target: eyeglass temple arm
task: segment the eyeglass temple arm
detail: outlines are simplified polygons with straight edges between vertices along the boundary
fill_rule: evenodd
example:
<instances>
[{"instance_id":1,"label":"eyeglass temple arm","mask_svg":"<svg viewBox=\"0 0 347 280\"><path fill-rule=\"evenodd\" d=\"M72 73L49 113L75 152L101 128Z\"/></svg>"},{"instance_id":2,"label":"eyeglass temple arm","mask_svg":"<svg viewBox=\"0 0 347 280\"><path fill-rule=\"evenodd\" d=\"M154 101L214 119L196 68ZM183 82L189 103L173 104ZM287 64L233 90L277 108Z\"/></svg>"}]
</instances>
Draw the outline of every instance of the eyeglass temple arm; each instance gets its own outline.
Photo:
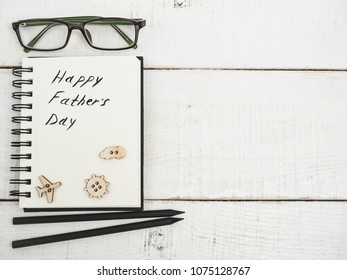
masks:
<instances>
[{"instance_id":1,"label":"eyeglass temple arm","mask_svg":"<svg viewBox=\"0 0 347 280\"><path fill-rule=\"evenodd\" d=\"M29 47L34 47L35 45L44 34L52 27L56 25L58 25L58 23L54 24L54 23L47 26L42 30L41 30L39 34L34 37L28 44ZM111 25L128 44L131 45L134 43L119 27L113 24L111 24ZM74 19L76 20L87 19L88 17L70 17L72 18L63 18L65 19L69 19L73 20ZM29 26L35 26L44 24L46 23L39 21L41 22L31 22ZM31 49L25 48L24 47L24 52L28 53L30 50ZM133 47L135 50L137 47L136 43ZM100 23L103 24L110 24L108 23ZM93 18L95 17L90 17L88 18ZM57 18L56 18L57 20L59 19Z\"/></svg>"}]
</instances>

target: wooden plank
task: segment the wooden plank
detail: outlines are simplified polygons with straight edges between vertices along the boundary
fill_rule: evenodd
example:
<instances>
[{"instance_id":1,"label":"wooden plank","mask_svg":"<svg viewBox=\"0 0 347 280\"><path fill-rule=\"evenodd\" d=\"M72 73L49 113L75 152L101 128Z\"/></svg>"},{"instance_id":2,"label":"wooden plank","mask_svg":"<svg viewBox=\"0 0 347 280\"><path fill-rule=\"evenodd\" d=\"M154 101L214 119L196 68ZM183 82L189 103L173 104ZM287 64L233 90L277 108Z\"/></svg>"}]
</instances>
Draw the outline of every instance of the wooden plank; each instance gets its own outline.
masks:
<instances>
[{"instance_id":1,"label":"wooden plank","mask_svg":"<svg viewBox=\"0 0 347 280\"><path fill-rule=\"evenodd\" d=\"M10 172L10 166L15 166L15 160L11 160L10 157L11 153L18 153L20 149L11 147L11 141L18 141L18 137L11 135L11 129L19 126L11 122L11 117L13 114L12 108L13 100L11 94L14 90L11 83L14 78L11 73L11 70L6 70L0 69L0 80L1 98L0 121L0 171L0 199L14 199L9 196L9 192L14 186L10 186L9 183L10 178L16 177L20 174L16 173Z\"/></svg>"},{"instance_id":2,"label":"wooden plank","mask_svg":"<svg viewBox=\"0 0 347 280\"><path fill-rule=\"evenodd\" d=\"M241 199L347 199L347 192L345 185L347 178L346 150L347 134L347 99L345 93L347 89L347 72L278 72L238 71L145 71L145 197L155 199L212 199L216 200ZM0 110L1 134L5 136L0 140L1 168L7 172L0 173L1 187L1 198L8 198L8 183L10 160L9 133L11 126L10 94L13 90L10 85L12 78L8 70L1 70L0 83L3 94L3 110Z\"/></svg>"},{"instance_id":3,"label":"wooden plank","mask_svg":"<svg viewBox=\"0 0 347 280\"><path fill-rule=\"evenodd\" d=\"M86 15L118 16L125 17L141 17L147 19L147 26L140 32L139 49L113 53L91 49L78 32L73 32L70 43L66 49L52 53L32 52L27 55L60 55L64 56L121 54L144 55L146 67L180 67L283 68L347 68L347 40L345 33L347 22L347 2L342 0L296 0L292 1L286 0L234 0L230 1L218 0L187 0L185 5L175 5L175 0L131 0L113 1L101 0L96 3L92 0L80 0L72 2L68 0L50 1L39 0L31 1L29 6L25 0L12 1L6 0L0 2L0 14L3 23L0 27L0 33L6 45L0 49L0 65L18 65L22 56L26 55L22 50L11 27L12 22L27 18Z\"/></svg>"},{"instance_id":4,"label":"wooden plank","mask_svg":"<svg viewBox=\"0 0 347 280\"><path fill-rule=\"evenodd\" d=\"M0 259L347 259L347 223L346 219L347 209L347 203L288 202L290 203L237 202L146 202L146 209L156 209L171 208L187 211L182 216L185 220L171 226L90 238L18 249L11 249L11 240L26 238L111 225L120 222L102 222L11 226L11 220L13 216L23 215L18 209L16 203L0 203L0 209L2 234L0 240Z\"/></svg>"},{"instance_id":5,"label":"wooden plank","mask_svg":"<svg viewBox=\"0 0 347 280\"><path fill-rule=\"evenodd\" d=\"M146 71L145 156L145 192L147 198L198 199L336 199L346 199L347 157L346 143L347 139L346 107L347 73L327 72L282 72L198 71Z\"/></svg>"}]
</instances>

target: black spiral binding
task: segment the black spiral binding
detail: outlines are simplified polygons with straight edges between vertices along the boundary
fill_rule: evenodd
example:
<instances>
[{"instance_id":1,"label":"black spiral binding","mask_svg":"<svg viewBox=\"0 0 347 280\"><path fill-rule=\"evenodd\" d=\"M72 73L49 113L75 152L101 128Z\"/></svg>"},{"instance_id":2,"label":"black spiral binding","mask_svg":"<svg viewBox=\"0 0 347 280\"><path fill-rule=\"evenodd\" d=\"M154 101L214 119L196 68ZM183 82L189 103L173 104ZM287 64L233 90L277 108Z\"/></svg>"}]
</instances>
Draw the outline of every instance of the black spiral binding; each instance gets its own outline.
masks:
<instances>
[{"instance_id":1,"label":"black spiral binding","mask_svg":"<svg viewBox=\"0 0 347 280\"><path fill-rule=\"evenodd\" d=\"M33 107L32 103L25 103L16 103L12 105L12 110L16 112L20 112L22 114L19 116L12 116L12 123L28 123L32 121L32 116L28 115L24 115L23 112L27 112L27 110L31 110ZM16 88L22 88L22 85L32 85L33 81L30 79L22 79L22 73L29 73L33 72L33 68L30 67L26 68L15 68L12 72L14 76L19 77L19 79L13 80L12 85ZM29 98L33 96L32 91L16 91L12 93L13 99L21 101L22 97ZM22 128L16 128L11 130L11 134L13 135L32 134L32 128ZM11 159L15 160L19 160L23 159L30 160L32 155L31 153L21 153L19 154L11 154ZM29 141L12 141L11 144L12 147L31 147L33 142ZM10 172L31 172L31 166L15 166L10 168ZM26 185L31 185L31 179L18 179L10 179L10 184L19 185L25 184ZM21 192L17 190L10 191L10 196L27 197L31 197L31 192Z\"/></svg>"}]
</instances>

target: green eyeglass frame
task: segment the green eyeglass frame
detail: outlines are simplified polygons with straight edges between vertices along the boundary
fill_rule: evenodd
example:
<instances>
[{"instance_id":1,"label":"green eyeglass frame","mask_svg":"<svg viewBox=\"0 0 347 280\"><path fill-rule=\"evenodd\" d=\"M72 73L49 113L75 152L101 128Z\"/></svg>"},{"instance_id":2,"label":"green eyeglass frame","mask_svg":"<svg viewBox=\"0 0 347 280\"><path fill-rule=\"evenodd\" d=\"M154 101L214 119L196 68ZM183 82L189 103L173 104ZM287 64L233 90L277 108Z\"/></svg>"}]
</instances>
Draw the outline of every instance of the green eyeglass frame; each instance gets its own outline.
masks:
<instances>
[{"instance_id":1,"label":"green eyeglass frame","mask_svg":"<svg viewBox=\"0 0 347 280\"><path fill-rule=\"evenodd\" d=\"M40 18L23 20L12 23L12 26L20 43L23 47L25 52L29 52L30 50L41 51L56 51L65 48L69 41L73 29L80 30L89 45L94 49L114 51L117 50L123 50L132 48L136 49L138 40L139 30L146 25L146 21L142 19L133 19L114 17L84 16L77 16L75 17L49 18ZM118 48L106 48L95 46L93 43L90 32L85 28L86 24L106 24L111 26L120 36L125 42L127 46ZM35 48L36 43L43 37L46 32L56 25L65 25L67 28L67 34L65 42L60 46L56 48ZM20 26L28 27L31 26L45 26L28 44L24 44L20 32ZM119 27L123 25L134 25L134 38L129 38L127 34Z\"/></svg>"}]
</instances>

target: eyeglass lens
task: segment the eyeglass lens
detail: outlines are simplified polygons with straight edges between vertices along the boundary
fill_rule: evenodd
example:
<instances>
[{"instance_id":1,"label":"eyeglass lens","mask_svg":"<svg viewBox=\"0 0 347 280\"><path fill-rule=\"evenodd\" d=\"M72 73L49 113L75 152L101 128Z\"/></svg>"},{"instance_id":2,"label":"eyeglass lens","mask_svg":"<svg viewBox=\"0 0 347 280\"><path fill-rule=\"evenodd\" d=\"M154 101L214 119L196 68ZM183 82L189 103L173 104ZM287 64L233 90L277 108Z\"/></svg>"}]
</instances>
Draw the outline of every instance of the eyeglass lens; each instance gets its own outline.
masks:
<instances>
[{"instance_id":1,"label":"eyeglass lens","mask_svg":"<svg viewBox=\"0 0 347 280\"><path fill-rule=\"evenodd\" d=\"M68 33L68 29L66 25L52 21L45 20L47 21L28 22L24 22L19 25L19 33L22 41L25 46L40 49L53 49L63 47L67 39Z\"/></svg>"},{"instance_id":2,"label":"eyeglass lens","mask_svg":"<svg viewBox=\"0 0 347 280\"><path fill-rule=\"evenodd\" d=\"M135 26L132 21L120 20L109 20L98 20L90 22L85 25L85 29L88 35L88 39L93 46L106 49L121 48L132 46L134 44L136 31Z\"/></svg>"}]
</instances>

